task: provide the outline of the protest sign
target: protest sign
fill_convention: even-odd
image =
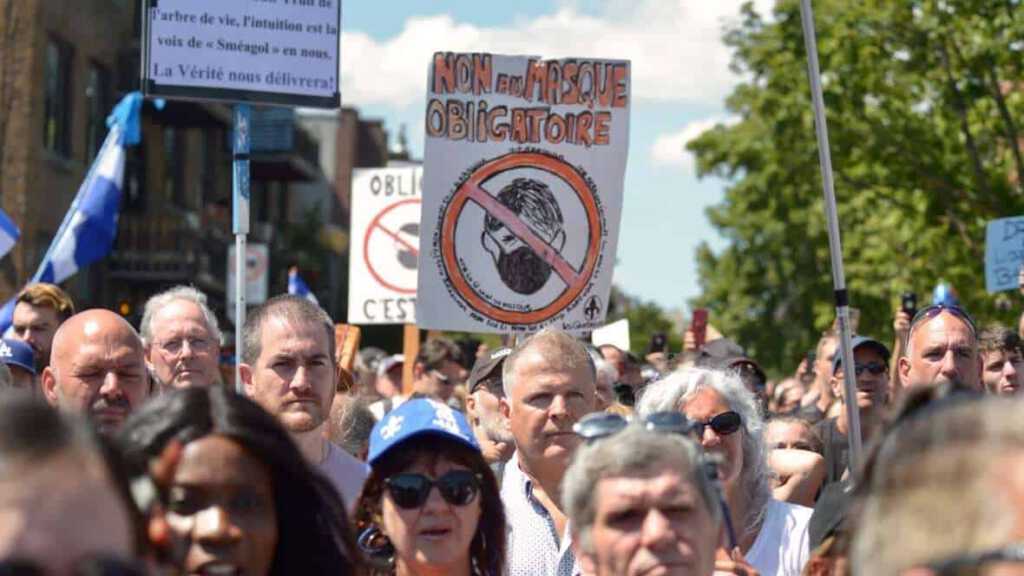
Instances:
[[[629,351],[631,348],[631,344],[628,319],[622,319],[596,329],[591,333],[591,344],[595,347],[599,347],[605,345],[611,345],[623,351]]]
[[[355,170],[352,179],[352,200],[348,322],[354,324],[389,324],[416,323],[417,270],[419,260],[422,169],[418,167]]]
[[[1014,290],[1018,288],[1018,277],[1019,271],[1024,262],[1024,216],[990,221],[987,226],[986,237],[985,273],[987,291],[991,293],[1007,290]]]
[[[143,35],[143,88],[146,95],[175,98],[211,99],[331,108],[340,107],[339,58],[341,0],[144,0],[145,13]]]
[[[423,328],[481,332],[530,333],[549,326],[576,333],[588,332],[604,323],[618,236],[629,129],[630,69],[629,61],[581,59],[543,60],[539,58],[485,54],[436,53],[433,58],[428,80],[423,211],[423,247],[420,260],[418,324]]]

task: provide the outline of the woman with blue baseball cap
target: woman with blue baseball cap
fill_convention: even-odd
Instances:
[[[505,516],[496,480],[465,417],[444,404],[428,399],[414,399],[404,403],[387,414],[372,430],[368,459],[372,470],[357,504],[356,521],[361,532],[359,544],[377,564],[375,574],[395,574],[399,576],[440,573],[456,576],[501,576],[504,572],[506,544]]]

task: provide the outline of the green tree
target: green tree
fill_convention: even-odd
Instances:
[[[984,231],[987,220],[1024,213],[1019,121],[1022,106],[1021,53],[1024,48],[1024,19],[1019,0],[819,0],[814,3],[823,88],[827,112],[850,304],[862,310],[861,331],[889,339],[892,316],[902,292],[913,290],[925,301],[939,279],[953,283],[965,305],[980,318],[1012,320],[984,290]],[[834,318],[829,250],[798,0],[779,0],[770,19],[763,19],[747,4],[740,24],[724,38],[734,52],[734,66],[748,77],[727,99],[727,108],[740,119],[731,126],[717,126],[689,144],[701,175],[714,175],[728,180],[725,201],[707,211],[710,221],[730,242],[719,254],[704,245],[697,251],[703,294],[694,304],[710,308],[716,326],[745,345],[762,364],[776,372],[791,370]]]

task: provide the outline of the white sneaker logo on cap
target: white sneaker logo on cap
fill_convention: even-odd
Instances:
[[[382,439],[389,440],[397,434],[401,429],[404,418],[404,416],[396,415],[391,417],[386,425],[382,428],[380,432]]]

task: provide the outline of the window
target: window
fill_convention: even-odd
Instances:
[[[163,131],[164,175],[164,198],[179,207],[185,207],[185,195],[183,178],[184,156],[183,135],[176,127],[166,126]]]
[[[110,111],[110,76],[106,68],[101,65],[94,63],[89,66],[86,92],[87,112],[88,116],[85,147],[86,151],[86,161],[91,162],[95,157],[101,147],[107,131],[106,124],[106,117]]]
[[[44,114],[44,127],[43,142],[46,149],[65,157],[70,157],[71,102],[70,97],[72,51],[70,45],[52,36],[47,42],[45,67]]]

